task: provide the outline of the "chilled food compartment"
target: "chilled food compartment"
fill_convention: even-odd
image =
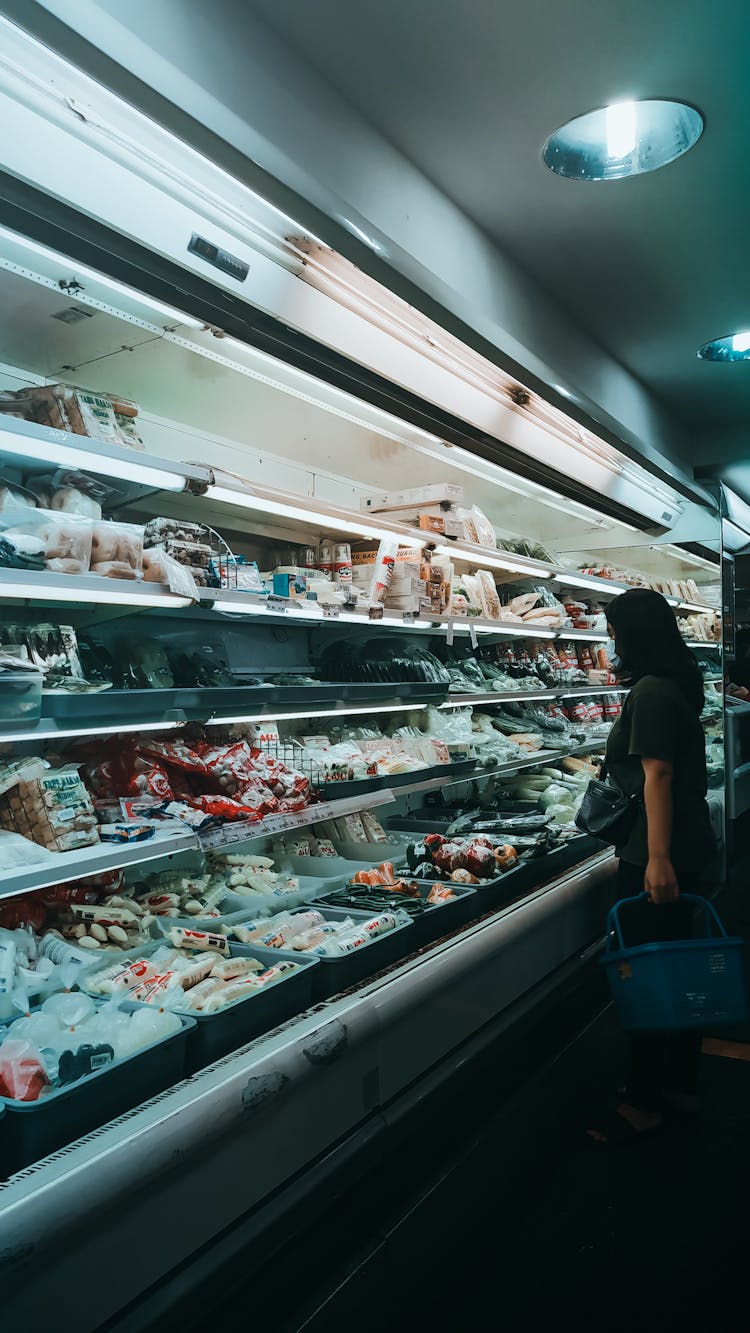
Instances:
[[[425,884],[409,878],[397,876],[392,863],[384,862],[365,870],[355,863],[346,882],[326,895],[327,905],[345,910],[374,912],[398,909],[408,914],[414,927],[411,943],[414,949],[419,949],[468,923],[476,913],[475,892],[473,888],[456,884],[442,883]]]
[[[374,913],[351,911],[329,907],[326,901],[307,908],[297,908],[276,918],[272,922],[252,920],[234,923],[230,929],[234,938],[252,950],[257,943],[290,949],[295,953],[316,958],[319,964],[313,975],[313,998],[320,1001],[353,987],[407,957],[413,950],[412,920],[400,905]]]
[[[192,1018],[163,1011],[150,1012],[135,1005],[118,1001],[98,1003],[80,991],[54,994],[38,1008],[0,1029],[0,1106],[5,1111],[0,1124],[0,1174],[7,1175],[20,1170],[178,1083],[186,1073],[187,1041],[194,1024]]]
[[[226,934],[198,930],[165,923],[163,943],[155,949],[100,969],[92,969],[79,981],[87,994],[123,997],[139,1009],[177,1015],[190,1021],[187,1040],[187,1072],[191,1074],[304,1011],[312,1000],[315,958],[285,950],[231,943]]]

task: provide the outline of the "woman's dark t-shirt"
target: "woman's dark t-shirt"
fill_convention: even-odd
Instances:
[[[641,759],[659,759],[673,763],[673,811],[672,860],[699,870],[707,864],[715,848],[706,798],[707,784],[704,734],[698,715],[688,704],[679,686],[668,678],[649,675],[639,680],[628,695],[621,716],[610,730],[606,750],[606,763],[613,780],[627,796],[642,793],[645,782]],[[648,861],[647,823],[645,807],[641,805],[629,839],[615,851],[626,862],[645,867]]]

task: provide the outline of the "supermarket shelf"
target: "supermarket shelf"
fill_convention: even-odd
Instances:
[[[541,750],[526,759],[514,760],[504,764],[478,769],[461,777],[448,777],[443,781],[411,785],[398,791],[398,795],[408,795],[437,786],[454,786],[466,782],[487,779],[503,775],[509,776],[519,771],[542,765],[552,765],[567,757],[581,757],[603,751],[606,745],[606,736],[594,741],[589,742],[564,750]]]
[[[190,600],[171,593],[168,587],[151,582],[112,579],[90,574],[77,576],[51,573],[47,571],[2,569],[0,573],[0,601],[64,604],[74,607],[88,604],[115,607],[129,606],[150,609],[168,609],[186,607]]]
[[[22,468],[27,472],[48,471],[50,464],[81,468],[93,474],[111,478],[120,499],[125,485],[130,493],[133,486],[150,492],[165,490],[175,492],[190,490],[198,493],[210,483],[212,475],[208,468],[159,457],[103,441],[10,417],[0,416],[0,460]]]
[[[557,633],[555,637],[557,641],[603,642],[607,642],[609,635],[604,631],[574,630],[564,630]]]
[[[158,836],[148,841],[127,846],[101,843],[75,851],[54,854],[54,862],[37,865],[16,873],[0,876],[0,898],[24,893],[79,879],[88,876],[168,858],[181,853],[200,850],[200,845],[194,833]]]
[[[525,702],[550,702],[558,697],[557,691],[544,689],[513,692],[496,691],[459,694],[450,694],[446,700],[439,705],[441,710],[474,705]]]
[[[445,687],[412,682],[383,687],[375,684],[369,697],[366,687],[357,687],[351,700],[346,697],[351,685],[325,682],[316,685],[295,687],[266,685],[206,688],[176,688],[164,690],[106,691],[84,695],[51,694],[43,697],[43,716],[34,727],[0,729],[0,744],[53,740],[80,736],[170,730],[191,721],[201,721],[214,725],[244,717],[274,720],[301,716],[338,716],[367,711],[387,712],[392,709],[418,709],[437,703],[445,697]]]
[[[261,821],[232,824],[209,830],[200,836],[201,846],[207,850],[217,850],[248,842],[272,834],[309,827],[314,824],[391,803],[396,799],[390,788],[337,801],[326,801],[298,812],[268,816]]]
[[[449,695],[448,699],[439,705],[441,710],[447,710],[456,707],[475,705],[500,705],[506,703],[524,703],[547,702],[558,699],[628,693],[628,687],[607,685],[599,686],[564,687],[552,690],[529,690],[521,692],[503,691]]]

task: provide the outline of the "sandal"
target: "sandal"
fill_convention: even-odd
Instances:
[[[601,1148],[620,1147],[657,1134],[665,1127],[662,1119],[655,1125],[645,1129],[639,1130],[623,1115],[618,1111],[613,1111],[601,1127],[587,1130],[587,1134],[594,1146]],[[603,1135],[599,1139],[594,1135]]]

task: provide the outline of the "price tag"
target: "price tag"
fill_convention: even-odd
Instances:
[[[322,607],[323,617],[337,619],[340,615],[340,608],[337,606],[331,606],[323,605]]]
[[[370,620],[383,620],[383,606],[373,606],[369,608],[368,616]]]
[[[403,614],[403,620],[405,624],[413,624],[419,617],[419,611],[405,611]]]
[[[284,613],[286,609],[287,604],[285,600],[281,598],[270,595],[266,600],[266,605],[268,610],[280,613]]]
[[[452,619],[448,621],[446,631],[446,642],[448,646],[452,646],[454,639],[454,623]]]
[[[472,620],[469,624],[470,639],[472,648],[476,648],[478,641],[476,627]]]

